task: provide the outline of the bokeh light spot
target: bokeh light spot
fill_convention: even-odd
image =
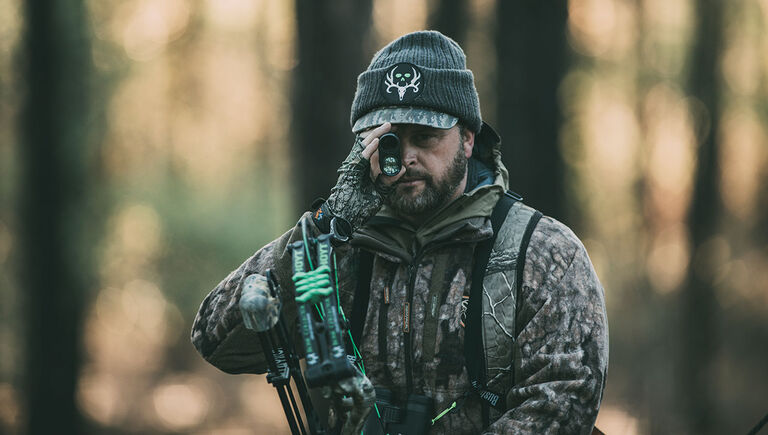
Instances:
[[[2,221],[0,221],[0,265],[4,264],[10,253],[13,245],[12,240],[13,236],[10,231],[6,224]]]
[[[763,169],[768,153],[768,138],[764,129],[763,124],[753,111],[739,107],[733,107],[726,111],[721,124],[720,135],[721,148],[720,156],[722,197],[725,205],[731,213],[742,219],[747,220],[752,219],[756,204],[755,199],[762,182]]]
[[[118,22],[121,27],[122,43],[126,53],[131,59],[138,61],[147,61],[159,55],[167,44],[182,35],[188,22],[190,10],[187,1],[181,0],[166,0],[159,2],[148,0],[141,0],[133,2],[129,2],[124,11],[125,19]]]
[[[180,431],[200,424],[205,418],[210,408],[210,404],[205,391],[198,382],[193,381],[169,383],[157,386],[152,395],[152,402],[160,423],[167,430]]]
[[[77,393],[77,397],[80,408],[92,419],[104,425],[113,425],[117,423],[126,410],[128,404],[122,403],[121,388],[120,384],[111,376],[103,372],[96,372],[91,369],[83,373],[80,377]]]
[[[689,246],[688,237],[685,227],[681,224],[677,224],[663,230],[653,237],[646,264],[648,277],[655,291],[664,294],[677,290],[685,278],[689,259]]]
[[[18,394],[11,384],[5,383],[0,383],[0,421],[2,424],[0,428],[4,427],[13,427],[16,425],[20,415],[19,398]]]

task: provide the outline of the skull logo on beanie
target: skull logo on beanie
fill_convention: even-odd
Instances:
[[[403,102],[412,102],[421,92],[421,80],[422,76],[421,72],[415,65],[408,63],[399,63],[392,67],[385,75],[383,82],[384,86],[382,89],[385,94],[384,96],[392,103]]]

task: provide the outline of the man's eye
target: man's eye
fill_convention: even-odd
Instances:
[[[433,138],[435,137],[435,135],[426,133],[421,133],[423,134],[418,134],[415,136],[415,140],[418,142],[423,142],[428,141]]]

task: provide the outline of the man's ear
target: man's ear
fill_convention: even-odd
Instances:
[[[466,158],[468,159],[472,156],[474,145],[475,133],[468,129],[464,129],[462,137],[462,145]]]

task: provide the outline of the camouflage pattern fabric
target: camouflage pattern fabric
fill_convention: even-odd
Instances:
[[[279,319],[281,305],[278,299],[271,296],[268,283],[266,277],[259,274],[251,274],[244,280],[242,294],[239,304],[245,327],[258,332],[263,332],[267,331],[276,325]]]
[[[335,427],[337,417],[343,422],[340,433],[342,435],[356,435],[360,434],[367,418],[373,407],[376,397],[374,388],[370,380],[355,366],[355,376],[347,378],[339,382],[333,389],[333,406],[329,418],[329,427]]]
[[[426,108],[407,106],[391,106],[377,109],[367,113],[359,118],[355,123],[353,127],[353,132],[358,133],[366,129],[381,125],[387,122],[395,124],[399,123],[423,125],[441,129],[447,129],[452,127],[457,124],[458,118],[454,116],[438,111]]]
[[[460,326],[462,296],[470,287],[474,250],[471,242],[434,251],[421,259],[419,269],[410,273],[409,262],[390,256],[377,256],[374,261],[368,314],[364,326],[361,352],[366,362],[367,374],[375,385],[385,387],[401,400],[408,395],[406,384],[406,359],[411,358],[414,393],[434,398],[436,413],[444,410],[471,388],[464,362],[464,328]],[[435,433],[454,431],[461,433],[481,433],[482,425],[479,402],[471,395],[459,409],[449,412],[432,426]],[[482,241],[488,234],[485,230],[462,234]],[[424,342],[425,331],[432,328],[436,331],[431,342]],[[407,350],[404,345],[407,324],[412,348]],[[409,304],[408,289],[412,281],[413,297]],[[410,304],[410,323],[404,306]],[[430,358],[424,358],[427,353],[432,354]]]
[[[463,352],[464,330],[461,323],[462,304],[471,284],[475,245],[491,235],[490,212],[479,215],[467,212],[482,201],[488,188],[507,189],[507,178],[497,145],[488,154],[494,158],[495,186],[480,187],[455,201],[461,212],[441,213],[446,218],[429,222],[428,228],[416,228],[388,219],[364,221],[380,204],[367,172],[356,168],[361,145],[356,158],[354,149],[340,170],[339,183],[330,199],[332,210],[359,226],[350,243],[336,247],[340,300],[345,313],[351,313],[356,284],[358,251],[364,249],[374,253],[370,300],[359,347],[366,365],[366,373],[374,385],[386,388],[403,399],[406,394],[406,361],[410,358],[414,392],[434,398],[436,412],[443,411],[470,389]],[[511,349],[510,367],[497,367],[496,373],[503,373],[488,388],[500,387],[507,400],[507,412],[492,414],[491,425],[483,429],[479,400],[473,395],[436,422],[432,432],[459,434],[495,433],[502,434],[589,434],[594,424],[603,394],[608,363],[608,330],[603,291],[582,243],[566,226],[545,216],[534,229],[527,252],[520,295],[514,295],[514,317],[502,310],[486,317],[504,326],[506,333],[494,335],[485,327],[483,341]],[[193,325],[192,342],[205,359],[227,373],[262,373],[267,369],[254,332],[244,327],[239,302],[246,277],[273,269],[281,286],[282,316],[298,343],[289,243],[301,239],[301,229],[294,228],[257,252],[224,280],[204,299]],[[489,267],[508,272],[516,268],[515,256],[492,252]],[[354,178],[370,184],[361,193],[347,191]],[[363,212],[345,216],[350,204],[357,204]],[[500,307],[510,299],[484,301],[484,313],[488,303]],[[483,285],[496,285],[486,279]]]
[[[364,148],[360,137],[358,137],[350,153],[338,170],[339,176],[336,184],[332,189],[326,204],[332,215],[345,219],[353,229],[357,229],[371,217],[379,211],[383,204],[383,199],[395,189],[392,187],[386,186],[380,178],[373,182],[370,176],[370,161],[361,155]]]
[[[533,233],[526,259],[515,330],[509,344],[513,350],[514,385],[506,392],[508,410],[485,429],[489,433],[589,433],[596,417],[604,388],[608,349],[603,292],[583,247],[570,230],[555,220],[544,217]],[[401,396],[406,395],[405,374],[406,351],[411,353],[415,393],[434,397],[436,412],[445,409],[470,388],[464,362],[463,345],[464,331],[460,324],[462,295],[469,289],[475,241],[488,237],[489,225],[443,233],[434,250],[421,257],[413,276],[408,276],[412,259],[381,253],[375,257],[371,286],[372,292],[360,347],[366,364],[367,373],[374,385],[385,387]],[[286,244],[299,235],[293,230],[260,251],[214,290],[204,301],[193,328],[193,343],[209,362],[230,373],[263,372],[265,368],[259,348],[248,341],[235,301],[244,279],[258,267],[290,270]],[[470,434],[483,432],[479,401],[471,395],[459,409],[450,412],[433,425],[434,433]],[[349,314],[356,283],[355,248],[347,247],[336,252],[342,276],[340,291],[343,309]],[[404,309],[411,278],[413,282],[412,316],[410,326],[412,349],[404,348]],[[435,323],[434,342],[424,342],[424,331]],[[286,302],[283,314],[295,320],[295,308]],[[290,280],[284,280],[283,292],[291,294]],[[373,239],[366,238],[366,249],[373,249]],[[454,245],[442,243],[452,239],[463,241]]]
[[[543,217],[533,234],[527,252],[520,296],[513,349],[514,357],[514,385],[507,393],[507,405],[509,410],[487,429],[490,433],[589,434],[596,418],[604,389],[608,362],[608,333],[604,294],[585,249],[570,229],[551,218]]]
[[[261,249],[229,275],[206,296],[194,321],[191,336],[192,343],[205,360],[227,373],[265,373],[267,366],[256,332],[245,327],[240,306],[243,285],[246,277],[257,274],[265,280],[266,269],[272,269],[280,286],[281,299],[287,302],[283,305],[281,313],[295,343],[299,343],[299,334],[295,326],[296,312],[296,303],[289,303],[296,297],[291,278],[292,274],[289,244],[302,239],[301,230],[297,228],[293,229]]]

